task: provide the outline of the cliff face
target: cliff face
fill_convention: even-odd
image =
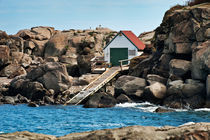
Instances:
[[[192,101],[199,98],[198,104],[196,105],[200,106],[203,104],[203,100],[208,99],[210,94],[209,90],[210,84],[209,80],[210,68],[210,3],[205,3],[199,5],[184,7],[173,8],[167,11],[160,26],[155,30],[155,35],[153,39],[153,54],[146,58],[139,61],[136,66],[130,67],[129,74],[133,76],[142,77],[148,79],[148,74],[156,74],[163,77],[167,79],[167,92],[166,97],[163,102],[163,104],[172,107],[177,107],[178,100],[182,100],[181,102],[188,106],[193,107]],[[177,103],[170,103],[171,100],[177,100]],[[176,84],[172,83],[174,80]],[[194,96],[199,96],[198,98]],[[136,60],[132,62],[136,62]],[[151,85],[151,81],[149,84]]]
[[[6,76],[12,78],[18,75],[25,74],[29,71],[31,66],[33,67],[35,64],[40,63],[51,61],[57,61],[62,63],[68,66],[69,75],[76,76],[89,72],[90,72],[90,66],[89,61],[93,56],[99,56],[103,54],[103,46],[117,33],[107,28],[98,28],[95,30],[68,30],[62,31],[56,30],[52,27],[46,27],[40,26],[38,27],[33,27],[30,29],[21,30],[15,35],[7,35],[6,32],[0,31],[0,76]],[[9,70],[11,72],[5,72]]]
[[[7,35],[6,32],[0,31],[0,77],[7,77],[14,80],[9,84],[0,83],[0,103],[7,103],[11,104],[22,103],[27,103],[31,101],[41,104],[47,103],[48,104],[63,104],[74,94],[80,91],[88,82],[82,85],[80,82],[84,79],[72,78],[71,76],[76,77],[91,71],[90,59],[96,56],[103,56],[103,47],[115,36],[116,32],[106,28],[97,28],[94,30],[72,30],[58,31],[51,27],[46,27],[40,26],[20,31],[15,35]],[[70,88],[73,82],[75,87]],[[11,96],[7,99],[5,96]]]

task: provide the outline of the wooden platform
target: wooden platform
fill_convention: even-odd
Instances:
[[[72,104],[76,105],[80,103],[89,96],[95,93],[106,84],[116,76],[121,70],[121,68],[119,67],[114,67],[107,69],[104,73],[100,75],[97,79],[92,82],[76,95],[65,104]]]

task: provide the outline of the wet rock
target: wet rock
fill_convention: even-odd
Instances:
[[[25,97],[20,94],[19,94],[15,96],[15,103],[29,103],[29,100]]]
[[[146,87],[145,90],[145,96],[147,96],[151,95],[158,99],[163,99],[166,95],[166,90],[167,90],[165,85],[161,84],[163,83],[156,82],[155,83],[151,85]]]
[[[195,95],[199,95],[203,96],[201,95],[205,96],[204,92],[205,94],[205,86],[204,84],[200,82],[195,82],[197,83],[189,83],[183,84],[182,90],[182,94],[186,97],[191,97]]]
[[[186,104],[180,96],[180,95],[173,94],[173,95],[166,97],[163,102],[163,105],[167,107],[179,109],[183,109],[187,107],[187,105]]]
[[[170,73],[181,77],[188,73],[191,69],[191,62],[189,61],[177,59],[172,59],[170,62]]]
[[[129,102],[133,102],[129,97],[124,94],[119,95],[116,99],[118,104],[119,103],[124,103]]]
[[[92,95],[85,104],[84,107],[87,108],[104,108],[111,107],[115,106],[117,102],[115,98],[105,93],[98,93],[93,95]]]
[[[15,101],[13,97],[9,96],[5,96],[4,99],[4,103],[7,104],[15,104]]]
[[[203,97],[200,95],[195,95],[189,98],[184,99],[184,102],[186,102],[186,106],[192,109],[196,109],[204,107],[205,103],[206,103],[204,97]]]
[[[34,102],[31,102],[27,104],[29,105],[27,106],[32,107],[39,107],[39,105]]]
[[[48,96],[45,96],[44,98],[44,102],[48,104],[54,104],[54,99]]]
[[[162,113],[171,112],[175,112],[171,109],[163,108],[164,107],[159,107],[154,111],[157,113]]]
[[[124,94],[128,96],[129,98],[134,99],[141,97],[142,97],[144,88],[146,87],[146,81],[145,79],[132,76],[123,76],[119,77],[115,84],[115,95],[116,97],[120,95],[120,94]]]

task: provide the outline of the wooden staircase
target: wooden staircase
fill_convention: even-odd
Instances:
[[[89,96],[95,93],[101,88],[115,77],[121,70],[121,68],[119,67],[114,67],[107,69],[104,73],[100,75],[97,79],[92,82],[76,95],[65,104],[71,104],[78,105],[80,103]]]

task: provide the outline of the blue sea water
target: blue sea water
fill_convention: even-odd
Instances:
[[[127,126],[137,125],[150,126],[162,126],[166,125],[177,126],[187,123],[192,122],[210,122],[210,109],[188,110],[176,110],[175,112],[163,113],[152,113],[158,107],[147,103],[129,103],[118,105],[112,108],[82,108],[82,106],[43,106],[35,108],[29,107],[26,105],[0,105],[0,133],[9,133],[17,131],[27,131],[46,134],[60,136],[75,132],[79,132],[111,128],[117,128]]]

